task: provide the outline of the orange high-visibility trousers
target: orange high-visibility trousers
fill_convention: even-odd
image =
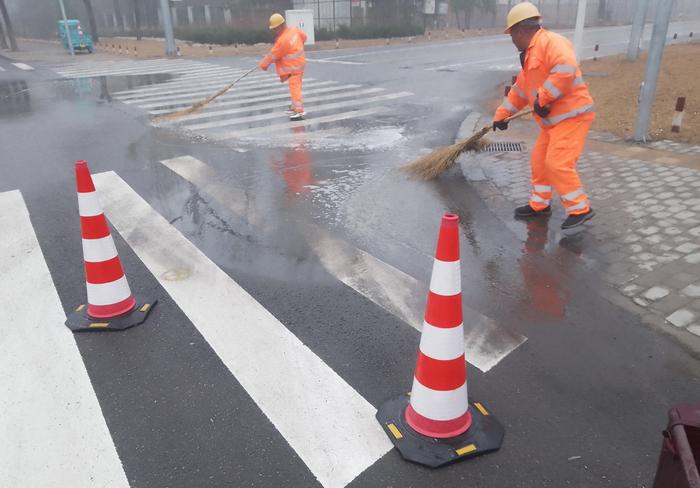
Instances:
[[[291,106],[292,110],[298,113],[304,113],[302,94],[302,83],[303,73],[298,74],[293,74],[289,76],[288,80],[291,98],[292,102]]]
[[[558,193],[567,214],[581,214],[590,211],[590,205],[576,170],[576,165],[585,143],[588,131],[595,117],[592,113],[565,120],[549,128],[543,128],[533,148],[531,156],[532,184],[532,191],[529,201],[530,206],[537,211],[543,210],[550,204],[553,188]]]

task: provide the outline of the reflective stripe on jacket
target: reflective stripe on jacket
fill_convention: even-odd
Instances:
[[[306,34],[300,29],[293,27],[286,27],[278,36],[273,47],[260,63],[259,67],[265,70],[273,63],[276,65],[277,74],[281,77],[285,77],[289,75],[303,73],[305,65],[304,43],[307,38]]]
[[[593,111],[593,102],[578,65],[573,46],[568,39],[558,34],[541,28],[533,37],[525,54],[523,68],[518,75],[516,82],[495,113],[494,120],[501,120],[519,111],[527,105],[533,106],[537,95],[541,106],[549,105],[551,110],[547,118],[535,117],[541,127],[550,127],[564,120]]]

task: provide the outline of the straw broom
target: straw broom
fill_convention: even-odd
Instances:
[[[436,150],[401,168],[425,180],[431,180],[438,176],[451,167],[455,162],[461,153],[470,150],[478,150],[485,144],[481,140],[492,128],[492,126],[486,126],[466,140]],[[523,117],[532,113],[533,109],[529,109],[505,119],[506,122]]]
[[[155,118],[154,121],[170,120],[185,116],[197,112],[212,101],[225,93],[229,90],[241,80],[258,68],[257,65],[246,72],[233,82],[231,83],[214,94],[201,101],[197,102],[188,108],[183,110],[166,114]]]

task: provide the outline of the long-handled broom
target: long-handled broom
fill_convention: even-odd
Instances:
[[[170,120],[191,114],[201,109],[212,101],[225,93],[240,81],[258,68],[257,64],[256,66],[247,71],[234,81],[209,97],[194,104],[186,109],[166,114],[155,118],[154,121],[166,120]]]
[[[455,162],[460,154],[468,150],[475,150],[480,148],[481,140],[492,128],[492,126],[486,126],[466,140],[436,150],[403,167],[404,170],[412,173],[425,180],[429,180],[433,179],[451,167]],[[528,109],[505,119],[506,123],[533,113],[533,109]]]

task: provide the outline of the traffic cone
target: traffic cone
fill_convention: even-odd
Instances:
[[[68,317],[66,324],[72,331],[123,330],[143,323],[157,300],[137,300],[132,294],[125,275],[92,179],[86,161],[76,161],[75,166],[84,260],[88,304],[82,304]]]
[[[504,429],[480,402],[469,402],[468,397],[462,314],[461,281],[459,246],[459,217],[453,214],[445,214],[442,219],[426,308],[417,361],[411,393],[390,399],[379,408],[376,417],[404,459],[434,468],[460,460],[476,456],[499,449],[504,438]]]

